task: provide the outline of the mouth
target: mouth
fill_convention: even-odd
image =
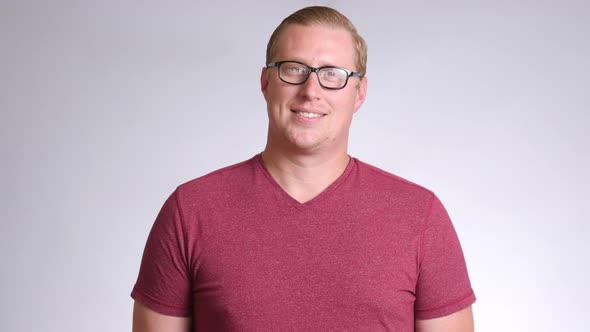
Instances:
[[[292,111],[295,113],[299,116],[309,119],[313,119],[321,117],[325,115],[326,114],[313,112],[301,111]]]

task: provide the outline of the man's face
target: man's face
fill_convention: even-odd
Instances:
[[[350,77],[346,86],[339,90],[329,90],[320,86],[316,73],[312,72],[306,82],[300,85],[292,85],[279,80],[278,68],[262,69],[261,86],[266,101],[269,120],[269,143],[277,147],[289,150],[293,149],[306,152],[325,151],[340,153],[347,151],[348,134],[353,115],[360,107],[366,95],[366,78]],[[319,67],[333,65],[356,71],[353,43],[350,33],[344,29],[325,26],[312,26],[290,25],[282,32],[277,43],[275,61],[285,61],[289,60],[301,62],[313,67]]]

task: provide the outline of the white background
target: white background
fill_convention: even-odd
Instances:
[[[587,212],[590,195],[589,150],[590,4],[586,1],[235,1],[16,1],[1,0],[0,5],[0,185],[1,331],[130,331],[132,300],[129,295],[136,278],[145,240],[162,202],[178,184],[227,165],[246,159],[263,150],[266,133],[266,111],[259,84],[267,40],[280,20],[298,8],[312,4],[332,5],[350,17],[369,44],[368,99],[353,121],[350,154],[434,190],[447,206],[463,245],[471,278],[478,299],[474,307],[477,331],[583,331],[588,324],[590,233]]]

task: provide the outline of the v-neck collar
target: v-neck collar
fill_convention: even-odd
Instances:
[[[356,165],[356,160],[352,157],[349,156],[349,161],[343,173],[339,177],[320,193],[310,200],[304,203],[299,202],[285,191],[274,178],[267,169],[263,161],[261,152],[254,157],[254,159],[259,169],[264,176],[269,182],[278,199],[290,206],[299,209],[305,209],[314,206],[318,204],[327,198],[331,197],[333,192],[344,183]]]

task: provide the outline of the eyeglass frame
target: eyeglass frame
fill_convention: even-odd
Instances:
[[[364,77],[364,74],[357,72],[352,71],[342,67],[329,65],[329,66],[316,67],[312,67],[304,63],[297,61],[289,60],[284,61],[280,61],[274,62],[267,64],[266,69],[276,67],[279,78],[282,82],[293,85],[300,85],[305,83],[309,78],[312,72],[315,72],[318,79],[318,82],[323,88],[331,90],[339,90],[345,88],[347,84],[350,77],[357,77],[361,78]],[[304,66],[308,68],[308,73],[306,78],[302,82],[298,83],[294,83],[286,81],[281,77],[281,73],[280,68],[283,63],[296,63]],[[319,71],[325,69],[330,69],[330,68],[343,70],[347,73],[346,80],[342,87],[328,87],[322,84],[319,75]]]

